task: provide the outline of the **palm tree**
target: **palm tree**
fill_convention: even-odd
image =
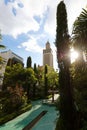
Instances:
[[[75,96],[75,100],[77,104],[79,112],[82,116],[80,118],[80,125],[81,123],[83,124],[83,128],[81,129],[85,129],[85,125],[84,125],[85,120],[85,118],[87,122],[87,117],[84,117],[87,115],[87,111],[84,110],[84,108],[87,108],[87,104],[82,102],[85,102],[85,97],[87,97],[87,91],[86,91],[87,89],[85,89],[85,85],[86,85],[85,81],[87,81],[86,73],[87,71],[87,66],[84,61],[83,53],[86,55],[84,55],[86,59],[87,51],[87,8],[85,9],[83,9],[79,16],[75,21],[73,25],[72,38],[73,44],[76,50],[77,49],[79,52],[79,59],[77,59],[75,65],[74,63],[75,67],[74,66],[75,71],[74,75],[75,75],[73,82],[74,80],[74,95],[79,95],[77,96],[79,97]],[[85,76],[85,80],[83,80],[84,78]],[[83,119],[84,121],[82,121]],[[87,124],[86,125],[87,127]]]
[[[75,21],[73,25],[72,38],[74,46],[77,50],[77,47],[79,51],[83,53],[83,52],[86,53],[87,53],[87,10],[85,9],[83,9],[83,10],[79,16]]]
[[[0,31],[0,49],[5,49],[7,47],[1,44],[2,39],[1,30]],[[4,61],[2,57],[0,55],[0,69],[2,65],[3,65]]]
[[[0,49],[5,49],[6,47],[5,46],[1,44],[2,39],[1,30],[0,31]]]
[[[5,46],[0,44],[0,49],[4,49],[5,47]]]

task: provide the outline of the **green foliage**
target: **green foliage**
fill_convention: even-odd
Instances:
[[[14,89],[17,87],[15,86],[20,86],[18,87],[22,86],[27,93],[28,101],[30,97],[31,98],[33,97],[31,96],[32,92],[33,86],[37,79],[36,80],[35,74],[32,68],[22,68],[24,67],[20,64],[16,64],[12,66],[13,67],[7,66],[6,69],[4,76],[3,90],[6,89],[8,88],[6,87],[10,87]]]
[[[64,49],[65,51],[65,45],[66,47],[65,42],[66,39],[67,41],[68,35],[67,21],[67,16],[66,9],[65,5],[63,1],[61,1],[58,6],[57,9],[57,15],[56,13],[57,18],[57,22],[56,35],[56,43],[55,43],[58,50],[61,51]],[[62,48],[61,46],[62,43]]]
[[[26,96],[24,96],[20,97],[19,95],[14,92],[15,93],[10,93],[7,91],[3,91],[1,92],[0,93],[0,125],[10,120],[26,111],[30,109],[31,109],[32,105],[31,106],[31,102],[27,103]]]
[[[13,119],[19,115],[31,109],[32,107],[32,105],[30,104],[26,104],[28,105],[24,106],[18,110],[16,112],[16,110],[10,114],[7,114],[4,115],[4,113],[2,114],[5,116],[2,116],[0,118],[0,125],[1,125]]]
[[[18,94],[14,93],[10,94],[11,93],[7,93],[10,95],[4,97],[3,99],[2,97],[0,102],[2,105],[2,112],[7,114],[10,113],[14,112],[14,111],[19,109],[23,103],[22,99]]]
[[[0,50],[2,48],[3,49],[6,47],[4,45],[0,45]]]
[[[2,62],[2,57],[0,55],[0,65]]]
[[[27,59],[27,68],[32,67],[32,61],[30,55]]]
[[[27,95],[28,99],[29,100],[35,98],[35,99],[40,97],[42,98],[44,94],[44,77],[45,79],[44,72],[45,71],[44,67],[36,67],[36,66],[35,64],[35,68],[25,68],[20,64],[16,64],[14,65],[11,67],[12,66],[7,66],[5,72],[4,77],[3,90],[5,90],[9,87],[11,87],[14,91],[17,85],[19,88],[22,87],[23,87],[24,90]],[[50,67],[48,67],[48,74],[46,74],[46,76],[49,80],[49,84],[48,88],[49,90],[52,86],[53,83],[54,86],[54,79],[53,81],[53,82],[50,82],[51,78],[51,77],[54,78],[54,76],[53,76],[51,75],[55,75],[56,76],[58,75],[54,74],[50,75],[52,74],[51,73],[55,73],[54,69],[53,69]],[[55,77],[55,83],[56,81],[57,83],[57,77]]]
[[[49,83],[48,87],[49,89],[53,88],[58,90],[59,88],[59,74],[52,68],[51,67],[47,75],[48,79],[48,85]]]
[[[7,47],[1,44],[0,45],[0,49],[5,49]],[[0,31],[0,43],[2,41],[2,37],[1,30]]]
[[[34,71],[37,75],[37,67],[35,62],[34,65]]]
[[[47,65],[45,65],[44,76],[44,96],[46,97],[48,94],[48,79],[47,75],[48,71]]]
[[[37,98],[36,97],[36,92],[37,86],[36,88],[37,84],[37,79],[38,81],[37,76],[38,71],[35,63],[34,66],[34,72],[36,80],[33,86],[33,99]]]
[[[75,49],[77,49],[79,53],[79,57],[76,62],[72,65],[71,70],[73,82],[74,94],[75,101],[76,103],[76,107],[80,114],[81,125],[82,123],[83,125],[83,126],[81,130],[86,130],[87,128],[87,65],[84,60],[83,53],[84,51],[84,56],[86,56],[87,52],[87,9],[83,9],[79,16],[75,21],[73,25],[72,37],[73,47],[74,45]]]
[[[27,92],[28,100],[31,98],[32,98],[33,86],[36,81],[36,78],[34,72],[32,68],[26,68],[25,71],[25,76],[24,87]]]
[[[79,51],[79,49],[83,51],[86,50],[87,50],[87,9],[83,9],[83,10],[79,16],[79,18],[78,16],[73,25],[72,37],[74,45],[74,47],[76,47]]]
[[[56,130],[58,129],[59,130],[76,130],[75,127],[76,121],[75,123],[76,119],[76,112],[75,108],[72,94],[72,90],[70,74],[70,59],[68,55],[69,55],[69,47],[70,41],[68,31],[67,20],[67,16],[66,7],[64,3],[64,1],[61,1],[57,7],[57,20],[56,37],[56,42],[55,42],[57,49],[57,57],[59,69],[59,85],[60,101],[59,109],[60,115],[60,120],[58,121],[57,128]]]
[[[67,130],[67,129],[64,124],[65,124],[65,120],[64,120],[60,117],[59,117],[57,122],[56,129],[54,130],[59,130],[57,129],[62,130]]]
[[[15,87],[17,83],[17,82],[21,81],[20,82],[24,81],[24,69],[22,65],[18,63],[18,64],[13,65],[13,67],[7,66],[5,72],[4,76],[3,89],[6,89],[8,87]]]
[[[73,82],[74,92],[74,96],[76,103],[77,108],[81,116],[81,120],[84,120],[82,121],[80,122],[83,124],[83,128],[84,130],[86,125],[87,127],[87,67],[86,66],[82,66],[84,67],[78,65],[78,62],[74,62],[76,63],[72,64],[71,70]]]

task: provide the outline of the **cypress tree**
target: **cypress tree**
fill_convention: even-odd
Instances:
[[[44,90],[45,98],[48,94],[48,80],[47,76],[48,70],[47,65],[45,65],[45,69],[44,78],[44,83],[45,81],[44,86],[45,87]]]
[[[30,56],[27,58],[27,68],[31,68],[32,66],[32,60]]]
[[[57,7],[57,12],[56,17],[57,21],[56,34],[56,42],[55,42],[57,50],[57,56],[59,71],[59,83],[60,87],[59,85],[60,98],[59,109],[58,107],[60,114],[60,115],[59,119],[57,123],[56,130],[74,130],[76,129],[75,125],[76,117],[76,112],[73,99],[72,92],[72,88],[70,74],[69,67],[70,69],[70,65],[69,48],[69,38],[67,22],[67,16],[66,7],[63,1],[61,1]]]
[[[37,97],[36,96],[36,85],[37,81],[36,81],[33,86],[33,98]],[[34,70],[35,76],[37,79],[37,70],[36,63],[34,63]]]

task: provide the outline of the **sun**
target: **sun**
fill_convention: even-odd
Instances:
[[[70,51],[70,55],[71,63],[75,62],[75,61],[78,57],[78,52],[76,51],[72,48]]]

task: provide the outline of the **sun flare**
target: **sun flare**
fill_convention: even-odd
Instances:
[[[73,62],[75,62],[75,61],[78,57],[78,52],[76,51],[72,48],[70,51],[71,52],[70,56],[71,60],[71,64]]]

